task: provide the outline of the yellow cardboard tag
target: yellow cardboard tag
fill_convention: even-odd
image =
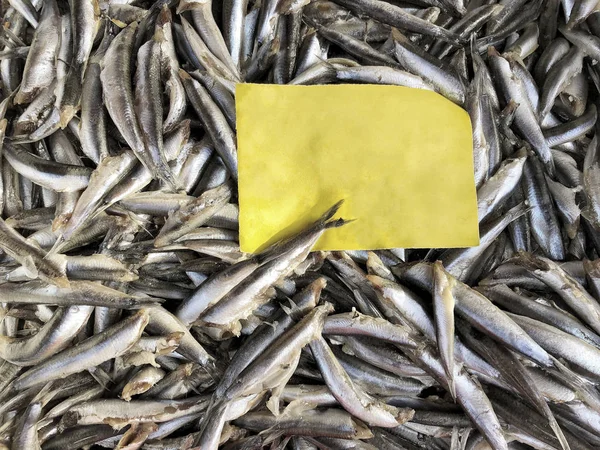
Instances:
[[[464,247],[478,245],[479,239],[476,194],[473,171],[471,126],[468,113],[435,92],[395,86],[351,85],[303,86],[239,84],[236,89],[237,129],[239,168],[240,241],[242,251],[254,252],[283,237],[287,237],[302,229],[340,199],[345,200],[337,216],[356,221],[342,227],[326,231],[314,248],[322,250],[342,250],[435,247]]]

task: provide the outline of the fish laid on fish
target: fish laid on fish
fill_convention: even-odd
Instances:
[[[6,0],[0,5],[0,302],[0,450],[102,449],[297,450],[329,449],[402,450],[590,450],[600,448],[600,145],[597,108],[600,95],[600,2],[593,0]],[[240,250],[235,85],[244,82],[301,85],[348,83],[390,85],[433,91],[466,110],[471,119],[480,244],[472,248],[394,249],[324,252],[311,250],[322,234],[355,218],[337,215],[342,199],[306,229],[253,255]]]

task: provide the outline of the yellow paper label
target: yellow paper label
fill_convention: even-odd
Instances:
[[[236,89],[237,127],[239,170],[240,244],[244,252],[255,252],[281,238],[291,236],[309,224],[340,199],[345,200],[337,216],[355,220],[340,228],[327,230],[314,248],[322,250],[348,250],[389,248],[462,247],[478,245],[479,239],[476,194],[473,172],[472,137],[469,115],[462,109],[435,92],[395,86],[357,85],[300,86],[239,84]]]

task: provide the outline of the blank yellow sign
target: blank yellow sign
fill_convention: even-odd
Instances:
[[[479,244],[476,196],[473,173],[471,124],[468,115],[464,110],[434,92],[395,86],[351,85],[301,86],[239,84],[236,89],[239,169],[240,240],[242,251],[254,252],[283,237],[287,237],[302,229],[340,199],[345,201],[337,216],[355,221],[343,227],[326,231],[315,247],[321,250],[342,250],[435,247],[465,247]]]

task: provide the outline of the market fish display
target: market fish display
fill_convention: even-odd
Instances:
[[[597,1],[367,0],[118,0],[11,0],[3,2],[0,58],[0,449],[268,449],[587,450],[600,448],[600,152],[596,121],[600,84],[600,13]],[[466,110],[471,118],[481,244],[467,249],[392,249],[372,251],[310,252],[321,235],[356,218],[339,218],[337,202],[307,229],[256,254],[242,253],[239,243],[235,85],[246,82],[300,85],[350,83],[395,85],[435,91]]]

